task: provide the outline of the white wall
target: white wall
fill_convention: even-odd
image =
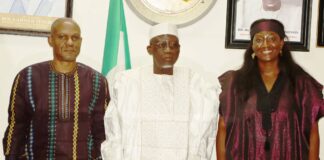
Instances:
[[[223,72],[230,69],[237,69],[242,62],[243,50],[225,49],[225,41],[226,10],[227,0],[218,0],[212,10],[202,19],[196,23],[180,30],[181,52],[178,64],[187,65],[198,70],[204,70],[211,73],[210,76],[216,80],[217,76]],[[47,39],[42,37],[35,37],[8,35],[0,35],[0,71],[1,75],[0,80],[0,112],[2,115],[0,118],[0,136],[2,139],[7,123],[7,112],[11,87],[15,75],[24,67],[30,64],[49,59],[51,59],[51,49],[47,43]],[[102,57],[104,43],[109,0],[97,0],[94,4],[94,0],[80,0],[74,1],[73,14],[75,19],[80,25],[82,30],[83,42],[81,53],[78,59],[79,61],[89,65],[98,70],[101,70]],[[147,54],[145,49],[148,42],[147,36],[149,25],[144,22],[132,13],[127,4],[124,4],[128,30],[129,40],[132,62],[133,66],[138,66],[144,64],[151,64],[151,59]],[[312,9],[312,21],[310,45],[310,52],[294,52],[294,56],[301,65],[320,82],[324,84],[323,64],[324,56],[324,48],[316,48],[316,42],[318,6],[319,0],[313,0]],[[321,158],[324,158],[324,119],[319,122],[320,128],[320,134],[322,139],[321,146]],[[4,159],[2,153],[2,142],[0,148],[0,159]]]

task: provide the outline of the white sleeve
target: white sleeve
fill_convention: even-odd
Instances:
[[[199,76],[195,75],[192,77],[190,94],[191,96],[191,104],[189,134],[189,160],[211,160],[216,140],[217,123],[218,109],[219,102],[218,100],[219,86],[213,85]]]
[[[108,82],[109,88],[108,86],[109,92],[112,96],[113,95],[114,89],[113,89],[115,85],[121,81],[121,75],[124,70],[125,70],[125,66],[121,65],[117,65],[111,69],[108,73],[106,77]]]
[[[104,123],[106,139],[101,145],[101,154],[103,159],[106,160],[122,160],[123,158],[122,154],[121,129],[120,121],[119,120],[120,118],[118,110],[118,94],[116,87],[117,88],[115,85],[114,90],[114,91],[112,95],[107,109],[105,113],[104,119]]]

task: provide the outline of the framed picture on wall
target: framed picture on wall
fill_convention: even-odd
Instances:
[[[324,46],[324,4],[323,0],[320,0],[319,3],[319,7],[318,22],[318,27],[317,44],[319,46]]]
[[[6,0],[1,2],[0,9],[0,34],[14,34],[18,35],[39,36],[46,36],[49,34],[51,25],[53,21],[57,18],[62,17],[72,17],[72,8],[73,0]]]
[[[263,18],[272,19],[276,19],[280,21],[284,24],[287,37],[286,42],[291,46],[291,50],[298,51],[309,51],[310,17],[311,12],[310,3],[311,0],[228,0],[227,15],[226,34],[226,38],[225,47],[228,48],[242,49],[246,48],[250,40],[249,27],[255,20]]]

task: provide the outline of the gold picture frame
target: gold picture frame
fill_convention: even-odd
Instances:
[[[27,12],[28,10],[23,7],[29,7],[33,9],[32,6],[27,6],[27,5],[33,1],[28,1],[23,4],[24,0],[11,0],[11,4],[6,5],[12,8],[4,8],[6,6],[2,5],[4,7],[0,9],[0,33],[3,34],[26,35],[29,36],[48,36],[52,22],[56,19],[60,17],[72,17],[72,8],[73,0],[58,0],[54,1],[50,0],[37,0],[38,5],[36,2],[32,5],[37,5],[31,13]],[[14,7],[14,3],[17,3],[19,8],[18,9]],[[57,9],[49,14],[51,15],[44,15],[55,9],[52,8]],[[45,8],[48,12],[44,12]],[[22,5],[28,4],[25,6]],[[43,7],[44,9],[40,8]]]
[[[154,24],[168,22],[176,25],[179,27],[184,27],[192,24],[196,22],[207,14],[215,4],[217,0],[177,0],[166,0],[162,1],[152,0],[125,0],[128,5],[134,12],[137,16],[146,22],[152,25]]]

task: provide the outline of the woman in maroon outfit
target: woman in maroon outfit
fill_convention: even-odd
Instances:
[[[220,113],[219,126],[217,136],[217,159],[254,160],[295,160],[318,159],[319,153],[319,141],[318,120],[324,116],[324,104],[322,91],[323,86],[319,83],[299,66],[293,59],[287,45],[284,41],[285,36],[284,27],[281,22],[271,19],[263,19],[255,21],[250,27],[251,43],[244,55],[244,62],[241,68],[236,71],[229,71],[220,76],[219,80],[222,86],[222,92],[220,95]]]

